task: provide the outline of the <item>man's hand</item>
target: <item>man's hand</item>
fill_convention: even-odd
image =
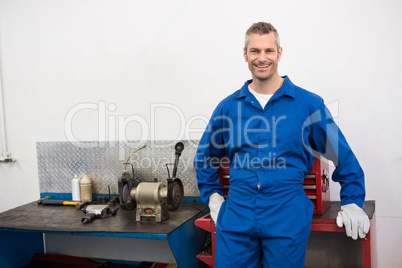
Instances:
[[[215,224],[216,224],[219,211],[221,206],[224,201],[224,197],[219,194],[215,192],[216,193],[211,194],[209,198],[209,205],[211,218],[212,218]]]
[[[341,206],[341,211],[339,211],[336,220],[338,227],[342,227],[344,224],[346,231],[346,235],[353,238],[355,240],[359,237],[364,239],[369,230],[370,224],[369,219],[365,212],[358,206],[353,203],[347,205]]]

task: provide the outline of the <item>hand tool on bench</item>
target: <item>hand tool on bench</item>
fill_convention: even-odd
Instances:
[[[76,206],[77,203],[81,203],[78,201],[74,201],[58,200],[47,199],[42,201],[42,205],[46,205],[63,206],[68,206],[66,205]]]

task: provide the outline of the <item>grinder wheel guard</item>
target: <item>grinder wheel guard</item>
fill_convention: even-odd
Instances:
[[[118,180],[118,187],[120,199],[120,205],[123,209],[128,210],[134,210],[136,207],[136,203],[135,199],[131,198],[131,190],[136,187],[137,187],[140,182],[135,177],[134,170],[132,164],[128,163],[127,164],[131,165],[132,170],[131,174],[126,170],[124,170],[122,175]]]
[[[169,211],[175,211],[179,209],[182,205],[184,197],[184,192],[183,185],[180,179],[175,179],[175,180],[169,183],[168,184],[168,207]]]
[[[129,190],[128,184],[124,184],[122,191],[121,199],[123,204],[125,204],[130,201]]]

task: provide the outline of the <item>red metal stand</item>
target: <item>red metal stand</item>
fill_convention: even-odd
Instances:
[[[372,213],[370,220],[370,230],[364,239],[360,239],[362,243],[362,262],[363,268],[377,268],[376,239],[376,221],[375,212]],[[311,226],[311,231],[324,232],[345,232],[345,227],[339,228],[336,224],[336,219],[321,219],[313,218]]]
[[[198,254],[197,257],[199,259],[211,267],[214,267],[215,259],[215,249],[216,231],[216,227],[213,221],[210,216],[210,214],[208,214],[204,216],[196,220],[195,220],[194,224],[199,227],[211,233],[212,249],[212,256],[211,254],[203,253]]]

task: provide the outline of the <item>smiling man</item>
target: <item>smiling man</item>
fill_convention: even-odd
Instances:
[[[369,219],[362,209],[365,196],[364,174],[356,158],[320,97],[293,84],[287,76],[281,77],[278,73],[278,64],[281,58],[282,52],[277,31],[270,23],[260,22],[254,24],[247,30],[244,51],[244,57],[251,72],[252,79],[248,81],[237,91],[220,102],[213,114],[200,142],[194,161],[200,195],[203,201],[209,204],[212,218],[217,226],[215,267],[264,267],[304,267],[305,248],[310,232],[313,209],[313,204],[306,196],[303,189],[303,180],[313,165],[315,155],[319,153],[334,162],[336,168],[332,176],[333,180],[341,184],[341,210],[338,215],[337,223],[340,227],[345,224],[346,234],[354,239],[364,238],[369,228]],[[223,156],[227,156],[230,166],[230,189],[226,201],[222,195],[223,191],[219,181],[218,169],[219,165],[218,159]]]
[[[262,94],[273,94],[282,84],[284,79],[278,75],[278,63],[280,60],[282,53],[282,47],[279,46],[279,38],[275,31],[271,31],[267,34],[252,33],[253,27],[246,33],[247,37],[244,52],[244,57],[252,74],[253,80],[249,86],[256,92]]]

